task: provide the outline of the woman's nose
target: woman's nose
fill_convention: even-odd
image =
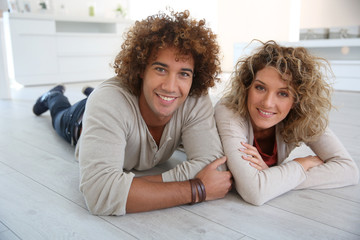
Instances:
[[[262,103],[264,106],[265,107],[271,107],[273,106],[275,101],[274,96],[275,95],[271,93],[267,93],[264,97]]]

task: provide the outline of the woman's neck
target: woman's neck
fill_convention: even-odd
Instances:
[[[254,138],[255,138],[257,143],[261,149],[262,152],[267,154],[270,155],[273,153],[274,146],[275,142],[275,127],[273,127],[268,129],[255,132],[254,130]]]
[[[275,135],[275,126],[272,127],[267,129],[261,130],[257,130],[259,131],[254,130],[254,138],[256,138],[258,140],[266,140],[273,139]]]

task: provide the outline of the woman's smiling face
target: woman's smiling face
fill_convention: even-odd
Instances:
[[[288,83],[283,80],[275,68],[271,67],[265,67],[257,72],[248,92],[247,105],[254,131],[257,132],[271,128],[286,118],[294,104],[294,99],[289,90]]]

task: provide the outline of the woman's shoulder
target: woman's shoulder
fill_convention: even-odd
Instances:
[[[243,121],[246,121],[246,118],[242,117],[239,113],[227,106],[226,101],[225,99],[220,99],[215,105],[214,109],[215,113],[215,116],[220,118],[223,119],[227,118],[236,119]]]
[[[240,114],[227,106],[225,101],[224,99],[220,99],[215,105],[214,109],[215,113],[215,119],[218,125],[220,125],[224,124],[232,126],[232,128],[237,128],[248,129],[250,126],[250,121],[248,117],[241,116]]]

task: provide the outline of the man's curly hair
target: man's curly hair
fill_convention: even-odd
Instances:
[[[210,29],[205,26],[205,20],[196,21],[190,18],[188,9],[183,12],[177,12],[171,11],[171,15],[160,13],[148,17],[141,21],[136,21],[134,26],[127,32],[119,54],[116,57],[114,64],[115,72],[119,80],[123,86],[136,96],[140,95],[142,81],[141,76],[150,60],[149,58],[156,56],[158,50],[170,47],[175,47],[178,51],[179,58],[190,55],[194,58],[194,75],[192,84],[189,95],[193,95],[198,96],[207,94],[208,88],[215,86],[215,81],[219,81],[218,75],[220,74],[219,47],[216,40],[216,36]]]
[[[324,59],[311,55],[304,47],[286,47],[280,46],[274,41],[269,41],[265,43],[259,41],[262,45],[252,55],[239,60],[236,65],[236,69],[231,78],[231,85],[224,97],[226,106],[238,113],[243,117],[249,117],[247,106],[248,91],[258,71],[268,66],[274,67],[282,77],[283,80],[289,83],[289,89],[291,94],[294,98],[294,106],[283,121],[284,127],[281,132],[282,136],[286,142],[298,145],[302,142],[307,142],[312,141],[324,132],[328,124],[328,116],[332,106],[331,101],[332,86],[327,82],[330,80],[329,75],[333,75],[328,62]]]

